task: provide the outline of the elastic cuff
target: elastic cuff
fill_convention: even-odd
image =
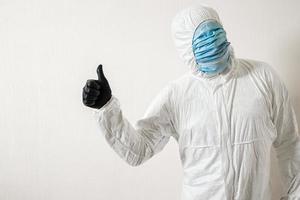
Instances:
[[[114,96],[112,95],[109,101],[104,104],[100,109],[93,109],[94,111],[94,113],[99,114],[105,112],[103,111],[107,111],[110,110],[113,106],[114,105],[116,104],[119,105],[118,99]]]

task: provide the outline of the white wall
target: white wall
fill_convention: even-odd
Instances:
[[[84,107],[81,101],[81,91],[86,79],[97,77],[95,71],[98,64],[102,63],[114,93],[120,100],[126,117],[134,123],[141,116],[152,99],[167,82],[178,77],[188,69],[178,58],[170,36],[170,22],[177,11],[196,1],[186,0],[57,0],[46,1],[30,0],[25,1],[1,0],[0,5],[0,142],[0,200],[7,200],[105,200],[129,199],[136,200],[179,200],[181,187],[181,170],[177,144],[173,139],[162,152],[140,167],[133,168],[124,163],[108,146],[99,132],[90,109]],[[263,60],[273,65],[279,73],[289,89],[298,118],[300,119],[299,63],[300,51],[300,0],[283,1],[279,0],[249,0],[245,1],[233,0],[206,0],[201,2],[210,5],[218,11],[237,56]],[[279,199],[280,185],[275,160],[272,173],[273,178],[274,200]]]

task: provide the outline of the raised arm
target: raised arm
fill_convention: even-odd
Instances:
[[[101,130],[110,146],[114,149],[117,154],[129,164],[133,166],[140,165],[157,153],[160,152],[169,140],[170,136],[175,133],[172,121],[172,100],[171,87],[167,86],[162,90],[152,102],[142,119],[138,120],[134,126],[128,121],[122,112],[118,99],[113,95],[101,108],[96,110],[97,121]],[[101,98],[101,94],[98,94],[99,98]]]

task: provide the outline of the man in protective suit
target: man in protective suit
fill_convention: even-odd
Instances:
[[[182,196],[182,200],[271,200],[270,179],[270,158],[271,146],[275,148],[285,188],[285,193],[282,200],[300,200],[300,142],[295,114],[291,104],[288,92],[284,84],[279,78],[274,69],[266,63],[253,60],[236,58],[221,22],[216,11],[211,8],[203,6],[189,7],[177,14],[172,24],[172,32],[176,47],[185,64],[190,67],[190,71],[178,79],[169,83],[152,102],[142,119],[138,120],[135,126],[131,125],[122,112],[118,99],[111,92],[109,84],[103,73],[102,65],[98,67],[98,80],[88,80],[83,90],[83,103],[87,106],[96,109],[99,126],[107,141],[120,157],[133,166],[140,165],[162,150],[172,136],[178,141],[184,173]]]

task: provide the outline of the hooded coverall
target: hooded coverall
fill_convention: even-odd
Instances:
[[[203,6],[198,6],[185,9],[176,15],[172,24],[173,39],[181,57],[190,70],[181,77],[169,83],[157,96],[152,102],[142,119],[133,125],[127,120],[121,109],[118,99],[114,96],[100,109],[96,111],[97,121],[107,141],[120,157],[133,166],[140,165],[162,150],[172,136],[178,142],[184,174],[182,189],[182,200],[271,200],[270,177],[270,157],[271,147],[275,148],[285,188],[285,194],[281,200],[300,200],[300,141],[295,113],[291,103],[287,89],[273,68],[267,63],[253,60],[236,58],[231,47],[231,63],[226,70],[217,76],[210,77],[198,70],[192,50],[192,37],[197,26],[205,20],[212,19],[221,22],[216,11],[211,8]]]

